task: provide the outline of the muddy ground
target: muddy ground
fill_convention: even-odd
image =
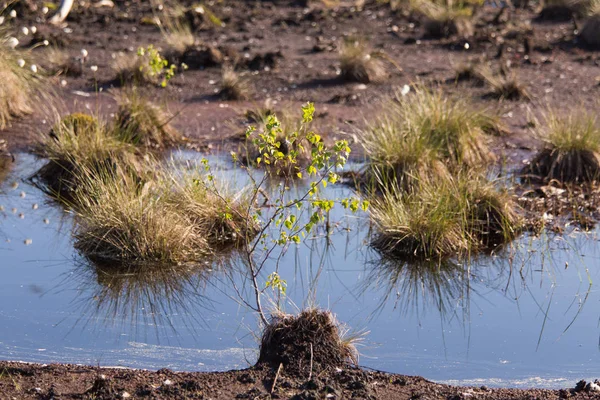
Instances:
[[[381,109],[379,100],[406,84],[422,83],[440,87],[449,94],[471,99],[476,106],[499,112],[508,129],[506,136],[490,138],[502,164],[514,169],[530,159],[541,144],[535,137],[533,127],[547,106],[565,109],[569,106],[591,109],[598,106],[600,95],[600,52],[587,49],[578,42],[573,21],[537,21],[537,4],[506,12],[498,19],[498,8],[485,7],[477,12],[475,35],[466,39],[456,36],[434,40],[424,36],[421,17],[402,11],[393,11],[386,2],[366,1],[362,9],[347,0],[328,8],[323,2],[267,1],[227,0],[207,3],[209,8],[224,23],[220,28],[203,20],[194,32],[198,40],[227,56],[254,88],[248,101],[223,101],[217,96],[222,66],[206,64],[177,74],[166,88],[147,86],[144,91],[175,114],[173,123],[199,150],[216,151],[236,147],[248,121],[244,113],[269,101],[277,108],[299,109],[300,103],[315,101],[320,131],[331,138],[344,136],[354,142],[355,129]],[[295,398],[462,399],[472,398],[507,399],[593,398],[598,396],[583,387],[558,391],[466,388],[435,384],[420,378],[351,369],[316,377],[280,377],[273,390],[274,371],[266,367],[220,373],[176,373],[166,370],[155,372],[62,365],[43,366],[0,361],[0,399],[100,399],[131,398],[219,398]],[[48,78],[53,94],[50,100],[42,100],[34,114],[0,132],[0,142],[5,139],[8,151],[28,151],[47,131],[56,112],[63,113],[79,110],[98,111],[108,119],[116,107],[114,97],[120,86],[111,67],[114,55],[122,52],[134,55],[138,47],[152,44],[165,51],[168,47],[159,28],[148,23],[155,15],[149,1],[115,1],[114,8],[91,6],[81,1],[61,28],[50,27],[42,21],[41,2],[30,1],[31,7],[21,7],[13,27],[36,26],[37,34],[20,38],[22,45],[46,40],[67,52],[81,67],[81,74],[57,75]],[[373,49],[386,54],[387,78],[380,83],[348,83],[339,78],[339,39],[351,35],[367,39]],[[474,58],[492,62],[495,67],[510,65],[530,92],[530,100],[509,101],[490,98],[487,86],[455,79],[455,66]],[[44,65],[44,48],[32,50]],[[88,51],[87,59],[80,61],[82,48]],[[354,143],[355,155],[360,158],[360,146]]]
[[[195,32],[198,41],[220,51],[227,64],[235,63],[253,89],[249,101],[221,101],[217,95],[222,67],[205,60],[189,70],[178,73],[167,88],[146,87],[146,91],[153,99],[166,105],[176,116],[173,122],[185,135],[213,148],[234,144],[248,122],[244,115],[246,111],[270,101],[276,109],[298,109],[300,103],[315,101],[321,133],[336,137],[354,133],[354,126],[360,125],[380,109],[379,99],[394,92],[398,87],[419,82],[443,88],[447,93],[471,99],[477,106],[498,112],[509,129],[509,136],[495,139],[495,149],[516,164],[532,157],[532,150],[539,146],[531,128],[547,106],[591,108],[597,106],[600,93],[600,52],[587,49],[578,42],[573,21],[538,21],[537,5],[505,12],[497,22],[498,8],[485,7],[477,12],[474,36],[466,39],[456,36],[432,40],[425,36],[420,17],[402,10],[394,11],[384,2],[368,1],[359,10],[349,1],[338,2],[338,7],[328,8],[321,2],[311,1],[306,8],[293,1],[228,1],[211,2],[210,9],[225,25],[219,28],[207,22],[200,23]],[[153,44],[167,54],[169,46],[158,27],[146,24],[155,15],[149,1],[115,1],[115,8],[79,6],[69,16],[63,28],[54,28],[43,23],[42,13],[23,7],[13,26],[37,26],[37,34],[20,38],[22,43],[48,40],[53,45],[66,50],[73,59],[80,59],[82,48],[88,51],[80,76],[61,75],[51,78],[54,97],[49,104],[41,104],[35,115],[16,123],[0,134],[12,149],[26,150],[38,136],[49,128],[42,123],[52,120],[54,108],[62,112],[77,110],[101,111],[108,116],[114,107],[113,94],[119,91],[112,65],[119,52],[134,55],[139,47]],[[508,65],[516,72],[531,94],[531,100],[512,101],[489,98],[489,88],[470,81],[455,81],[455,67],[469,60],[491,61],[494,68]],[[349,36],[366,39],[373,50],[385,53],[387,77],[383,82],[366,84],[344,82],[338,75],[340,65],[338,51],[341,38]],[[33,51],[44,65],[44,46]]]
[[[276,370],[261,366],[244,370],[213,373],[174,372],[166,369],[153,371],[90,367],[71,365],[44,365],[9,362],[0,362],[0,399],[86,399],[107,400],[129,398],[170,399],[295,399],[299,400],[320,399],[457,399],[587,399],[600,398],[600,392],[595,392],[596,383],[579,382],[575,388],[556,390],[534,389],[527,390],[511,389],[490,389],[486,387],[456,387],[430,382],[423,378],[383,373],[344,367],[330,373],[309,377],[278,375]]]

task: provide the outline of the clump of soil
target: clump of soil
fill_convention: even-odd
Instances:
[[[317,309],[303,310],[298,316],[283,314],[276,314],[264,331],[261,343],[258,364],[267,364],[277,369],[281,363],[283,367],[283,371],[289,375],[310,375],[324,371],[331,371],[347,363],[356,361],[355,350],[351,344],[343,341],[340,334],[339,326],[331,312]]]

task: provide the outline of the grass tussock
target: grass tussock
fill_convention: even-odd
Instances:
[[[0,139],[0,183],[4,181],[4,180],[8,175],[11,168],[14,162],[14,156],[8,152],[7,147],[7,143],[4,139]]]
[[[163,38],[167,45],[168,49],[168,53],[178,54],[180,56],[193,47],[196,41],[189,25],[177,19],[168,19],[165,23],[165,27],[162,31]]]
[[[580,37],[583,42],[589,46],[595,48],[600,48],[600,1],[594,1],[588,9],[588,17],[585,21],[580,33]]]
[[[160,81],[158,75],[152,73],[147,56],[140,56],[135,53],[119,53],[113,61],[111,67],[115,75],[115,81],[122,85],[159,85]]]
[[[453,65],[454,73],[454,81],[458,82],[465,81],[471,81],[477,84],[484,85],[484,79],[481,75],[479,71],[479,62],[473,61],[467,61],[465,62],[461,62]]]
[[[522,172],[527,175],[536,175],[547,181],[555,179],[562,182],[589,182],[597,180],[600,176],[600,124],[597,117],[594,113],[585,111],[573,112],[565,116],[560,115],[553,111],[549,111],[546,115],[545,129],[539,132],[539,136],[546,143],[545,148],[540,151]]]
[[[494,160],[494,155],[488,150],[484,134],[499,126],[497,118],[473,107],[469,103],[444,96],[441,91],[432,91],[418,86],[412,94],[406,96],[398,95],[384,104],[385,113],[374,123],[367,124],[367,127],[359,132],[365,150],[370,159],[370,166],[377,170],[377,176],[387,179],[391,176],[401,180],[417,177],[426,171],[434,171],[439,174],[446,170],[463,165],[474,167],[485,165]]]
[[[117,176],[110,171],[85,170],[80,181],[80,187],[75,195],[76,212],[78,224],[75,235],[77,249],[88,258],[121,262],[194,263],[204,259],[220,248],[250,239],[256,232],[256,226],[242,217],[249,206],[244,194],[215,196],[204,185],[205,177],[198,175],[179,177],[163,169],[148,167],[154,170],[152,180],[140,181],[134,176],[124,173]]]
[[[400,192],[396,190],[385,190],[381,197],[374,199],[371,209],[372,219],[378,232],[371,244],[383,253],[402,259],[425,259],[442,260],[453,257],[461,259],[478,252],[492,249],[505,243],[515,237],[521,226],[521,220],[516,211],[516,207],[510,195],[482,177],[469,173],[461,173],[453,177],[449,176],[421,178],[412,192]]]
[[[40,76],[30,68],[32,64],[27,52],[14,46],[12,41],[16,39],[10,37],[1,30],[0,32],[0,130],[6,128],[13,119],[22,117],[29,114],[33,111],[34,102],[41,92],[42,86]]]
[[[479,6],[479,2],[460,1],[456,2],[450,0],[446,1],[418,0],[410,0],[410,6],[411,10],[424,16],[423,28],[425,36],[433,38],[445,38],[456,35],[464,37],[469,37],[473,35],[474,31],[473,25],[471,20],[477,6]]]
[[[251,95],[251,87],[247,79],[241,77],[232,67],[224,67],[222,73],[221,84],[221,88],[219,92],[219,97],[223,100],[248,100]]]
[[[37,147],[37,154],[46,158],[50,161],[37,172],[36,177],[41,180],[44,188],[49,194],[59,198],[70,199],[71,195],[79,185],[79,178],[84,170],[115,169],[117,164],[137,169],[132,147],[116,139],[105,123],[90,115],[79,113],[66,116],[59,120],[52,129],[50,133]]]
[[[306,376],[338,368],[347,363],[358,364],[358,354],[351,340],[342,338],[344,331],[331,312],[315,309],[303,310],[299,315],[291,315],[280,313],[273,315],[269,324],[265,329],[262,336],[258,364],[267,364],[275,368],[283,364],[283,373]]]
[[[118,110],[116,114],[114,132],[115,136],[119,141],[141,147],[156,149],[163,149],[181,143],[183,137],[170,123],[171,117],[159,106],[153,103],[142,95],[134,88],[122,92],[117,96]]]
[[[528,100],[532,98],[526,84],[514,70],[508,71],[501,69],[499,73],[494,73],[490,67],[485,64],[478,69],[480,75],[491,90],[490,95],[495,98],[499,99],[514,100]]]
[[[57,47],[48,47],[43,50],[43,64],[45,69],[49,74],[56,75],[63,75],[77,77],[82,75],[83,71],[83,63],[79,60],[69,55],[69,53],[64,50]]]
[[[340,52],[341,76],[345,81],[363,83],[380,82],[384,80],[387,75],[383,60],[376,54],[371,51],[367,44],[363,41],[352,38],[347,38],[341,42]]]

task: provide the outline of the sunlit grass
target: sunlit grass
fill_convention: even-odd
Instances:
[[[492,96],[499,99],[514,100],[527,100],[531,98],[531,95],[525,82],[516,71],[512,70],[508,71],[502,70],[498,73],[494,73],[488,65],[483,64],[477,68],[478,73],[483,79],[486,84],[490,87]]]
[[[427,36],[435,38],[448,37],[453,35],[470,36],[473,34],[473,26],[471,20],[473,16],[475,8],[481,4],[477,1],[460,1],[456,2],[451,0],[445,1],[419,0],[409,0],[410,9],[425,16],[424,27],[424,31]]]
[[[111,170],[88,169],[81,172],[80,185],[75,195],[77,223],[76,234],[76,247],[85,255],[91,258],[120,261],[169,263],[198,262],[223,246],[234,244],[252,238],[256,231],[254,223],[245,219],[249,205],[243,191],[235,194],[222,190],[219,197],[205,187],[210,182],[204,175],[191,173],[182,177],[157,166],[146,168],[153,171],[151,179],[139,180],[137,176],[125,173],[115,174]]]
[[[463,100],[447,97],[440,91],[434,91],[417,86],[412,94],[404,96],[400,94],[383,104],[384,113],[374,122],[367,122],[367,127],[359,131],[359,138],[369,158],[369,165],[384,175],[387,170],[399,181],[425,170],[436,170],[438,174],[445,169],[463,165],[474,167],[483,166],[496,159],[487,146],[484,134],[498,124],[498,119],[492,115],[480,110]]]
[[[353,38],[345,38],[341,44],[340,51],[341,77],[347,81],[365,83],[376,82],[384,80],[386,76],[386,71],[382,59],[372,52],[365,41]]]
[[[251,87],[247,79],[243,77],[231,67],[224,67],[222,72],[221,85],[219,96],[224,100],[247,100],[251,94]]]
[[[382,252],[404,259],[426,259],[441,260],[451,257],[463,258],[475,253],[496,247],[514,238],[520,229],[521,220],[516,211],[516,207],[510,195],[482,177],[471,172],[463,172],[453,176],[434,176],[420,179],[411,192],[403,192],[392,189],[384,189],[382,195],[372,200],[371,215],[377,233],[371,244]]]
[[[51,195],[58,197],[70,196],[79,183],[79,179],[83,170],[92,170],[100,168],[111,168],[117,163],[128,165],[132,167],[136,164],[132,146],[118,140],[104,122],[89,114],[75,113],[62,118],[58,118],[51,132],[38,144],[36,152],[50,161],[38,171],[37,176]]]
[[[151,101],[134,88],[121,91],[116,97],[118,104],[118,110],[116,114],[115,121],[114,134],[117,139],[125,143],[148,148],[163,149],[182,142],[182,135],[170,125],[171,118],[164,109]]]
[[[543,125],[538,134],[545,144],[545,148],[539,152],[525,169],[524,173],[537,175],[546,180],[556,179],[560,181],[575,182],[593,181],[600,177],[600,124],[595,113],[590,111],[573,111],[566,115],[562,115],[557,111],[551,110],[546,113]]]
[[[3,29],[0,29],[0,129],[5,129],[13,119],[23,117],[33,112],[34,103],[41,94],[41,79],[37,72],[37,68],[32,64],[31,59],[28,52],[17,47],[18,43],[14,37],[10,37]]]

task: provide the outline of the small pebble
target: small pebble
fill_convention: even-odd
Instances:
[[[25,239],[24,242],[25,245],[28,246],[32,244],[32,239]]]

